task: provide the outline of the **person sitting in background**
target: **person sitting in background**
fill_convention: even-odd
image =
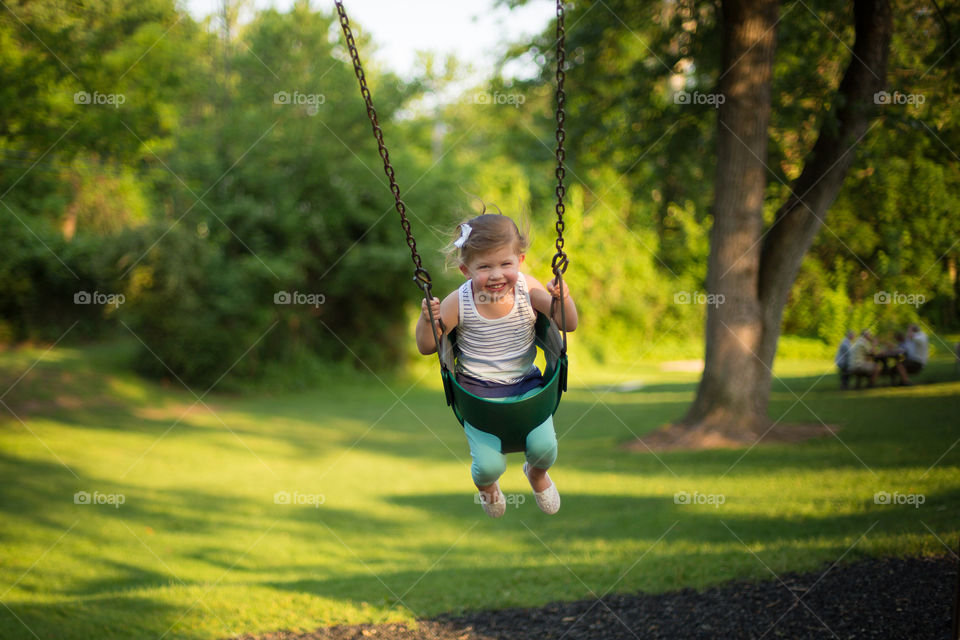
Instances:
[[[848,329],[844,338],[840,344],[835,356],[835,363],[839,371],[840,377],[841,390],[846,390],[849,388],[850,368],[850,353],[855,333],[854,331]]]
[[[906,353],[906,343],[907,339],[904,333],[900,331],[894,331],[893,335],[894,341],[894,349],[898,352],[902,354]]]
[[[881,368],[881,364],[874,360],[874,344],[871,332],[867,329],[863,329],[860,336],[850,349],[850,374],[858,376],[857,387],[859,389],[859,377],[868,377],[868,387],[874,387],[876,378]]]
[[[906,339],[903,344],[905,358],[902,364],[907,373],[913,374],[918,373],[925,367],[928,359],[929,346],[927,337],[923,331],[915,324],[911,324],[908,329]]]

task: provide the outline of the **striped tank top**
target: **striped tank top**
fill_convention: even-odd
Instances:
[[[457,342],[460,352],[457,364],[457,372],[466,374],[475,379],[500,384],[514,384],[533,373],[540,373],[533,363],[537,353],[534,345],[536,313],[531,304],[524,275],[520,273],[514,289],[514,306],[505,316],[495,319],[486,318],[480,315],[475,305],[471,280],[467,280],[459,289],[459,322],[457,332]]]

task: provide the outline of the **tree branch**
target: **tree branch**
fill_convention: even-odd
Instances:
[[[854,149],[867,131],[871,118],[876,115],[875,94],[884,88],[892,27],[891,10],[888,0],[856,0],[854,7],[856,37],[850,61],[837,91],[835,111],[824,118],[817,141],[807,158],[803,171],[791,186],[791,194],[776,214],[774,223],[763,243],[759,284],[760,303],[776,312],[777,332],[782,308],[803,259],[822,223],[828,209],[837,196],[855,155]]]

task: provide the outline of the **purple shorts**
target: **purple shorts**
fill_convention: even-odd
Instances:
[[[457,382],[466,390],[479,397],[492,398],[500,398],[517,395],[521,395],[533,389],[543,386],[544,382],[540,368],[534,367],[532,372],[527,374],[517,382],[509,384],[503,384],[476,378],[463,373],[456,373]]]

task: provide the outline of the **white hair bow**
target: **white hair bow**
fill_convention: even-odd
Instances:
[[[461,235],[453,244],[458,248],[462,248],[464,244],[467,240],[473,228],[468,224],[464,223],[461,226]]]

